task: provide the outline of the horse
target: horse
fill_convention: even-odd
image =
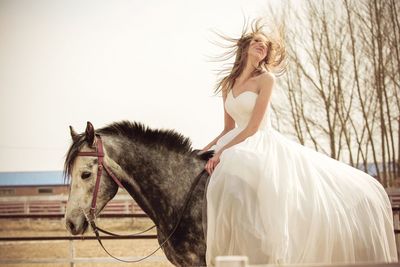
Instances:
[[[201,153],[191,147],[190,139],[173,130],[159,129],[152,129],[139,122],[119,121],[95,130],[92,124],[88,122],[84,133],[78,134],[70,125],[70,132],[72,139],[72,143],[67,152],[64,167],[64,178],[70,180],[70,191],[66,207],[65,221],[67,230],[73,235],[83,234],[88,228],[87,214],[90,213],[92,198],[96,185],[96,178],[98,171],[98,158],[93,156],[83,157],[78,155],[95,152],[99,136],[103,145],[104,162],[119,181],[140,207],[156,225],[158,241],[162,248],[168,260],[173,264],[179,266],[205,266],[205,253],[206,249],[205,234],[203,219],[205,190],[209,175],[204,170],[205,163],[212,156],[213,151]],[[106,205],[116,194],[118,190],[117,182],[106,172],[100,172],[99,177],[98,193],[95,194],[96,204],[92,215],[97,216]],[[192,189],[190,198],[187,203],[187,208],[180,214],[186,196],[195,178],[200,175],[199,181]],[[168,237],[174,229],[172,236]]]

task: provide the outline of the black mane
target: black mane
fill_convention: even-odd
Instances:
[[[124,120],[125,121],[115,122],[95,131],[95,133],[101,135],[120,136],[141,142],[147,145],[151,145],[158,144],[163,146],[170,150],[180,153],[192,153],[197,154],[198,150],[193,150],[190,139],[173,130],[161,129],[152,129],[139,122],[132,122]],[[67,153],[64,168],[64,178],[67,179],[70,177],[73,163],[82,145],[86,142],[85,133],[79,134],[79,135],[71,145]],[[204,160],[208,160],[212,156],[213,152],[212,151],[201,154],[199,157]]]
[[[136,140],[148,145],[155,144],[160,144],[171,150],[183,153],[187,153],[192,151],[191,142],[189,138],[185,137],[181,134],[173,130],[159,129],[152,129],[139,122],[122,121],[113,123],[103,128],[96,130],[96,133],[101,135],[120,136],[125,137],[132,140]]]

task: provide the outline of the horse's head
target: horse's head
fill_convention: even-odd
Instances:
[[[70,125],[71,136],[73,141],[66,157],[64,173],[66,177],[70,178],[70,190],[67,204],[65,217],[66,221],[66,227],[72,235],[82,234],[86,231],[88,224],[87,220],[88,216],[97,216],[104,207],[115,195],[118,189],[117,184],[103,171],[98,168],[100,159],[96,156],[99,152],[98,144],[99,140],[96,136],[92,123],[88,122],[85,133],[77,134]],[[92,202],[94,194],[95,198],[96,209],[91,213]],[[98,191],[96,197],[96,181],[98,178],[98,173],[100,173]]]

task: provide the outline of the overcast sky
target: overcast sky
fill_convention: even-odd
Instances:
[[[0,0],[0,171],[28,171],[61,170],[70,139],[68,126],[72,125],[78,132],[84,131],[86,122],[91,121],[97,129],[118,120],[140,121],[153,128],[173,129],[191,138],[194,148],[201,148],[211,141],[223,128],[222,98],[213,96],[215,77],[213,71],[218,65],[209,62],[209,57],[222,51],[210,41],[218,40],[211,28],[237,38],[242,28],[244,15],[250,18],[268,15],[267,0],[259,1],[232,0],[216,1],[209,0],[195,1],[108,1]],[[279,7],[279,0],[273,0],[272,4]]]

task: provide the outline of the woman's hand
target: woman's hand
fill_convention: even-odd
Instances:
[[[220,158],[221,152],[216,152],[213,157],[209,159],[205,166],[206,171],[211,175],[217,165],[220,161]]]

